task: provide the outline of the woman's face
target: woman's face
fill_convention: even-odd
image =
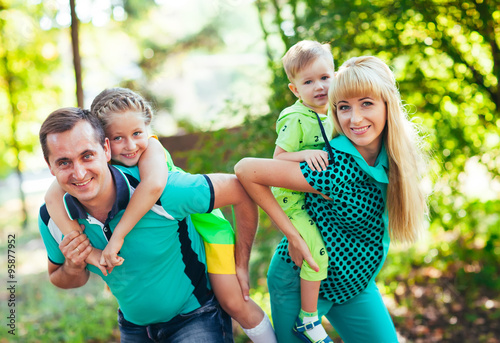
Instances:
[[[342,99],[337,102],[337,116],[342,130],[346,136],[353,144],[369,164],[374,163],[380,151],[382,140],[382,134],[386,124],[387,116],[386,104],[382,99],[371,95],[366,95],[347,99]]]

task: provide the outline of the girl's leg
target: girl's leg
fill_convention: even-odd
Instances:
[[[365,290],[354,298],[341,305],[333,305],[324,299],[320,298],[318,305],[320,314],[325,314],[328,319],[342,338],[345,343],[371,343],[375,342],[394,343],[398,342],[396,331],[394,325],[380,293],[374,282],[371,282]]]
[[[240,285],[235,274],[209,274],[210,281],[214,292],[222,308],[241,325],[244,331],[251,340],[256,343],[271,343],[276,342],[274,331],[268,317],[260,307],[252,300],[245,301],[243,297]]]

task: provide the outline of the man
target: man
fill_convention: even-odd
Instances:
[[[119,302],[119,320],[122,342],[233,342],[230,317],[221,309],[210,288],[206,271],[203,242],[190,221],[189,214],[209,212],[214,208],[233,204],[238,224],[236,247],[236,259],[238,275],[244,295],[248,295],[248,261],[257,223],[257,207],[243,189],[234,175],[213,174],[208,176],[171,173],[164,191],[158,202],[141,220],[129,234],[121,250],[125,263],[105,277],[99,269],[84,262],[93,247],[102,249],[127,206],[130,196],[140,179],[137,168],[115,167],[107,164],[110,159],[110,145],[98,120],[86,111],[76,108],[63,108],[50,114],[41,127],[40,140],[45,159],[58,184],[66,191],[65,202],[69,217],[77,220],[86,228],[83,233],[74,232],[64,237],[51,219],[44,205],[40,209],[39,227],[48,253],[48,270],[51,282],[61,288],[82,287],[89,280],[89,270],[102,276]]]

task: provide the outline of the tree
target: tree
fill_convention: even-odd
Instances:
[[[28,219],[24,198],[22,173],[26,167],[24,160],[29,152],[32,152],[37,145],[37,128],[38,116],[45,107],[37,107],[39,98],[57,99],[58,87],[45,77],[47,73],[56,68],[58,63],[53,54],[54,50],[49,38],[50,34],[41,30],[37,21],[42,15],[41,5],[34,5],[26,6],[21,2],[14,1],[8,5],[0,1],[0,77],[0,112],[4,115],[0,117],[1,128],[0,151],[0,175],[4,176],[14,169],[19,179],[19,191],[22,202],[22,222],[25,227]],[[50,106],[50,100],[45,105]]]
[[[71,37],[73,56],[73,62],[75,74],[76,88],[76,94],[78,107],[84,108],[84,96],[82,82],[81,62],[81,58],[79,48],[79,22],[76,11],[75,4],[75,0],[70,0],[71,24]]]
[[[432,193],[429,198],[431,209],[430,233],[433,239],[429,246],[433,254],[410,261],[401,256],[393,256],[398,262],[398,268],[385,267],[386,279],[404,280],[403,271],[409,275],[419,275],[412,269],[433,267],[440,272],[435,275],[446,275],[447,289],[435,286],[445,292],[454,292],[454,303],[460,312],[449,308],[448,318],[458,318],[457,330],[449,336],[454,339],[479,341],[478,330],[464,313],[480,312],[476,304],[480,296],[489,296],[500,288],[498,252],[500,248],[498,237],[500,203],[497,186],[496,194],[486,187],[481,193],[466,191],[464,185],[477,178],[470,170],[484,170],[485,183],[490,182],[490,188],[500,181],[500,117],[500,87],[500,2],[496,0],[459,1],[444,0],[392,1],[387,0],[347,2],[343,1],[295,0],[261,0],[256,2],[269,47],[277,47],[271,52],[269,62],[274,71],[273,96],[270,100],[270,108],[275,111],[283,107],[283,101],[288,101],[284,75],[280,69],[278,60],[291,45],[302,39],[313,39],[323,42],[330,42],[337,66],[354,55],[376,55],[389,63],[394,69],[403,99],[410,105],[410,114],[422,127],[423,132],[427,137],[427,150],[432,153],[431,167]],[[390,285],[404,285],[400,281]],[[408,269],[401,268],[404,262]]]

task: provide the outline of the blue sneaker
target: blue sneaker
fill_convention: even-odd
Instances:
[[[301,340],[306,343],[333,343],[333,341],[328,335],[323,339],[322,339],[315,341],[310,338],[305,332],[312,329],[317,326],[321,326],[321,319],[316,320],[318,321],[311,322],[304,324],[302,320],[298,317],[297,318],[295,324],[292,330],[295,336],[299,338]]]

